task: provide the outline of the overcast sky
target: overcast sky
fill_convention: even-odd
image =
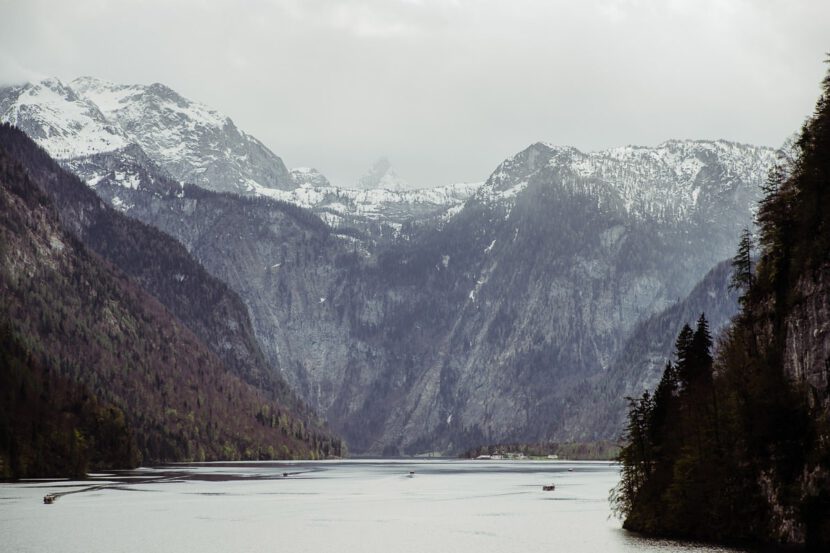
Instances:
[[[281,156],[289,167],[314,166],[339,184],[352,184],[378,156],[387,155],[399,175],[418,186],[484,180],[502,159],[538,140],[593,150],[628,144],[653,145],[670,138],[719,138],[775,146],[799,128],[816,101],[830,43],[830,0],[569,0],[355,0],[0,0],[0,81],[6,83],[48,76],[70,79],[85,74],[125,83],[165,83],[185,96],[219,109]]]

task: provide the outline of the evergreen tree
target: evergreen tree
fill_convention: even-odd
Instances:
[[[688,377],[691,370],[692,356],[692,342],[694,334],[691,328],[688,324],[684,324],[675,343],[675,356],[677,360],[677,371],[678,381],[682,386],[686,386],[689,379]]]
[[[691,345],[691,364],[693,368],[691,375],[694,383],[704,385],[711,384],[713,364],[712,350],[713,342],[707,321],[703,312],[698,319],[696,329],[692,338]]]
[[[734,271],[729,286],[730,290],[736,290],[740,292],[739,303],[743,306],[751,294],[754,277],[752,271],[752,254],[754,247],[754,242],[752,234],[747,227],[742,232],[737,252],[732,261]]]
[[[657,446],[664,443],[670,431],[669,424],[672,420],[676,406],[679,389],[678,384],[677,371],[674,365],[668,361],[661,379],[654,393],[654,405],[652,411],[650,423],[650,431],[652,442]]]
[[[676,341],[677,375],[679,383],[686,390],[711,380],[713,359],[711,354],[712,340],[705,315],[701,313],[694,332],[688,324],[683,327]]]
[[[638,399],[626,398],[629,404],[628,420],[623,438],[625,445],[621,448],[618,459],[622,466],[620,483],[612,494],[612,506],[619,515],[626,518],[630,515],[635,500],[646,486],[652,469],[653,462],[650,435],[650,424],[654,404],[651,395],[647,391]]]

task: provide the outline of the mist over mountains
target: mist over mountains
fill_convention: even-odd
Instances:
[[[717,311],[716,321],[726,321],[738,308],[725,289],[729,268],[717,264],[733,255],[741,228],[750,226],[762,185],[775,157],[771,149],[722,141],[671,140],[654,147],[622,147],[588,154],[569,147],[537,143],[503,160],[485,182],[409,191],[387,161],[378,163],[359,189],[337,188],[315,169],[287,169],[281,159],[222,115],[161,85],[117,85],[86,77],[65,84],[53,79],[0,91],[0,120],[15,124],[116,210],[173,237],[214,278],[228,286],[243,302],[267,370],[279,375],[345,439],[353,452],[371,454],[452,453],[490,441],[615,439],[623,413],[618,394],[654,384],[654,359],[669,355],[673,326],[666,339],[654,337],[661,315]],[[104,240],[113,230],[86,226],[82,215],[66,215],[66,224],[82,227],[92,240]]]

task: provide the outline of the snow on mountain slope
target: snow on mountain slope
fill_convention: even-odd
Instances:
[[[256,194],[295,204],[315,211],[329,224],[335,228],[354,223],[358,220],[396,224],[400,224],[410,219],[442,215],[450,211],[460,209],[468,198],[480,187],[483,183],[460,183],[425,189],[401,190],[377,189],[349,189],[332,186],[314,186],[311,182],[291,191],[273,190],[259,188],[255,190]],[[327,182],[323,176],[314,172]],[[292,170],[293,175],[298,170]]]
[[[142,85],[120,85],[89,77],[82,77],[71,82],[70,86],[86,99],[95,103],[106,117],[115,123],[157,163],[178,180],[199,185],[212,190],[245,193],[253,189],[252,180],[258,187],[292,189],[293,183],[281,159],[254,138],[239,130],[230,118],[202,104],[187,99],[162,84]]]
[[[256,139],[239,130],[229,118],[203,105],[184,98],[164,85],[120,85],[89,77],[83,77],[66,84],[54,78],[0,90],[0,120],[18,126],[56,158],[64,160],[116,151],[131,144],[138,145],[161,169],[178,180],[222,192],[250,193],[255,187],[293,189],[294,184],[281,159]]]
[[[532,182],[559,180],[570,186],[589,189],[601,199],[621,204],[626,211],[638,217],[654,219],[687,218],[704,202],[715,201],[724,193],[736,193],[749,188],[757,191],[775,160],[775,149],[723,141],[670,140],[655,147],[626,146],[596,152],[584,153],[572,147],[537,143],[503,161],[474,197],[482,203],[509,203]]]
[[[119,126],[110,123],[94,103],[78,95],[74,90],[56,79],[50,78],[40,82],[0,90],[0,121],[10,123],[20,128],[54,157],[61,160],[115,150],[127,146],[131,142]]]
[[[326,177],[316,169],[307,167],[300,167],[298,168],[291,169],[290,174],[293,181],[296,187],[326,187],[330,186],[330,183]]]

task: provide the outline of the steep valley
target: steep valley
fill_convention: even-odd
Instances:
[[[214,277],[227,284],[243,300],[266,361],[347,440],[352,452],[368,454],[452,453],[487,442],[615,438],[624,405],[604,400],[608,389],[627,390],[652,383],[653,365],[638,358],[638,366],[630,369],[631,341],[650,318],[685,300],[712,267],[733,254],[741,228],[751,225],[753,209],[775,154],[769,149],[719,141],[670,141],[653,148],[627,147],[586,154],[575,149],[536,143],[501,163],[486,182],[468,192],[440,194],[427,211],[411,211],[421,200],[394,200],[405,210],[379,210],[373,219],[360,219],[354,211],[334,221],[326,217],[325,203],[294,205],[281,200],[307,196],[309,183],[275,187],[253,186],[242,196],[179,183],[161,156],[137,142],[61,159],[113,207],[176,238]],[[36,138],[39,116],[28,118],[9,95],[0,105]],[[165,128],[142,127],[141,133],[161,133]],[[131,114],[127,98],[118,113]],[[324,179],[314,177],[312,185],[326,187]],[[731,316],[727,305],[718,317]]]

